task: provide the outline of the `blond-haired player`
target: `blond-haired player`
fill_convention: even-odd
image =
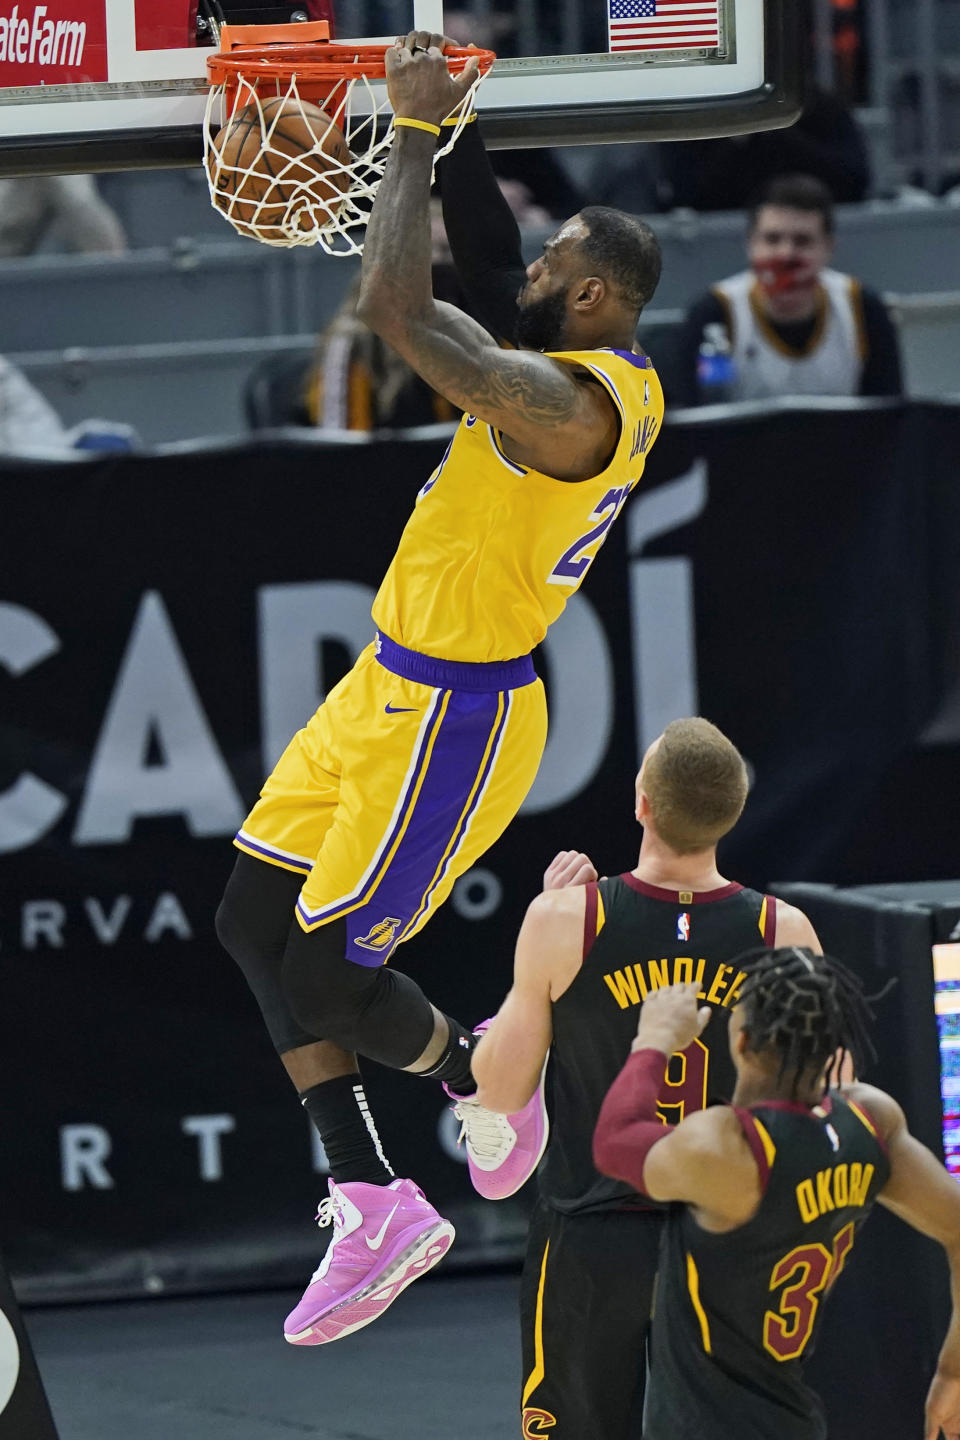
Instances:
[[[546,874],[547,891],[532,902],[518,937],[513,987],[473,1057],[479,1103],[495,1112],[517,1111],[537,1095],[545,1059],[551,1132],[539,1178],[540,1202],[532,1220],[521,1292],[523,1356],[523,1434],[532,1437],[555,1430],[570,1440],[634,1440],[640,1431],[645,1369],[644,1356],[664,1209],[597,1171],[592,1155],[593,1132],[604,1097],[629,1053],[642,1001],[662,987],[689,981],[716,1012],[709,1033],[669,1059],[663,1070],[659,1112],[664,1122],[675,1121],[732,1092],[735,1077],[726,1041],[726,1023],[744,979],[734,957],[761,943],[820,946],[808,919],[796,909],[725,878],[717,868],[716,843],[737,823],[747,796],[747,770],[734,744],[706,719],[695,717],[673,721],[647,751],[636,782],[635,813],[644,833],[636,866],[622,875],[601,880],[585,855],[562,851]]]

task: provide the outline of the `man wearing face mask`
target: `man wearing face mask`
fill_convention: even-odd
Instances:
[[[688,311],[680,342],[677,380],[668,397],[675,404],[694,405],[727,401],[761,400],[781,396],[896,396],[903,391],[897,334],[880,297],[863,288],[856,278],[828,268],[834,245],[833,205],[828,189],[814,177],[782,176],[767,185],[749,213],[748,269],[717,284]]]

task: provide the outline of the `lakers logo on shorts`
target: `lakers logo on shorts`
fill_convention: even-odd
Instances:
[[[538,1440],[557,1425],[556,1417],[548,1411],[534,1407],[524,1407],[522,1415],[522,1433],[525,1440]]]
[[[387,949],[391,946],[398,928],[402,922],[400,918],[386,917],[380,921],[374,924],[365,937],[355,939],[354,943],[361,947],[375,952],[379,952]]]

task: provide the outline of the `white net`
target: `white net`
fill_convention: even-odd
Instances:
[[[333,81],[322,105],[301,98],[295,74],[289,81],[270,81],[266,93],[263,76],[250,82],[241,76],[235,90],[222,85],[211,87],[204,122],[204,156],[211,201],[238,233],[269,245],[287,247],[318,244],[331,255],[361,254],[364,231],[395,133],[385,85],[362,76]],[[449,152],[472,113],[479,75],[453,118],[445,123],[435,159]]]

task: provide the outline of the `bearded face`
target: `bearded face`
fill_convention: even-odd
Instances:
[[[524,290],[520,294],[517,336],[520,348],[544,351],[562,350],[566,323],[566,295],[561,289],[550,294],[534,299],[524,299]]]

